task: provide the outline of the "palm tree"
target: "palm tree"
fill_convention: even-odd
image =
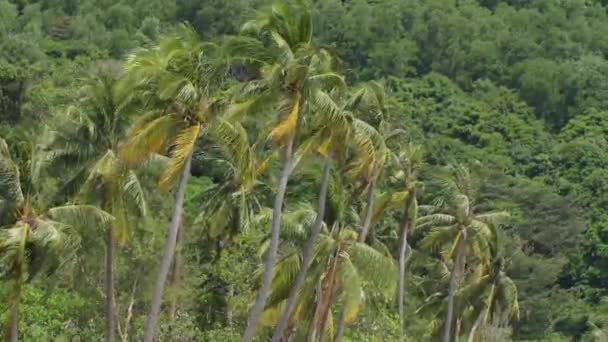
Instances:
[[[317,89],[326,89],[343,82],[342,77],[332,71],[332,60],[324,50],[316,51],[312,45],[312,23],[310,9],[300,0],[293,4],[275,3],[270,10],[257,19],[246,23],[243,28],[243,33],[254,35],[260,38],[240,37],[227,40],[226,47],[231,60],[241,60],[253,63],[259,67],[260,77],[248,82],[247,86],[257,99],[250,101],[257,102],[267,101],[273,103],[279,114],[278,123],[270,130],[269,139],[282,148],[282,166],[274,203],[270,245],[265,258],[265,271],[257,297],[250,311],[247,327],[241,341],[250,342],[255,334],[257,323],[264,309],[272,281],[279,246],[282,209],[288,181],[294,165],[294,156],[296,142],[304,113],[310,111],[309,104]],[[262,42],[269,41],[269,46]]]
[[[396,167],[398,171],[391,179],[397,183],[396,185],[401,191],[387,193],[378,197],[377,205],[374,210],[372,223],[380,220],[388,210],[399,207],[403,209],[399,225],[399,250],[398,254],[399,264],[399,273],[397,281],[397,304],[401,323],[400,328],[401,336],[403,336],[404,323],[405,319],[404,314],[405,288],[406,255],[408,247],[408,239],[409,230],[413,228],[417,219],[418,211],[417,193],[420,183],[418,180],[418,171],[422,163],[423,155],[421,146],[410,143],[404,145],[400,145],[398,154],[391,154],[393,163]]]
[[[311,150],[316,150],[324,160],[323,170],[317,204],[317,215],[304,249],[302,257],[302,265],[288,299],[284,310],[274,332],[273,341],[279,342],[287,326],[292,313],[295,308],[297,296],[304,283],[313,254],[316,240],[321,232],[325,215],[326,203],[330,179],[332,163],[336,157],[343,162],[347,149],[347,142],[351,133],[353,117],[348,111],[334,102],[330,95],[318,89],[313,96],[312,110],[315,114],[314,133],[303,145],[297,156],[296,161],[300,159]]]
[[[393,295],[395,284],[392,280],[395,266],[390,256],[366,244],[357,241],[358,233],[349,229],[337,228],[337,223],[333,234],[322,233],[315,243],[314,256],[304,284],[298,294],[295,309],[289,321],[291,333],[303,326],[302,322],[309,322],[308,334],[307,341],[316,341],[317,337],[322,340],[334,334],[327,327],[334,327],[331,308],[334,303],[341,303],[344,322],[350,323],[355,321],[364,304],[367,291],[377,291],[388,299]],[[262,325],[274,326],[279,318],[279,314],[283,312],[288,294],[302,265],[300,251],[295,251],[284,256],[277,264],[269,305],[263,316]]]
[[[429,250],[441,249],[441,254],[444,259],[452,262],[450,277],[446,318],[444,326],[443,341],[449,342],[452,335],[452,324],[454,312],[454,299],[459,286],[460,280],[464,275],[467,254],[472,254],[483,260],[487,260],[491,254],[492,248],[496,248],[497,235],[495,226],[507,217],[507,213],[502,211],[485,213],[477,213],[475,208],[478,190],[473,178],[467,169],[460,165],[448,167],[452,175],[444,177],[442,186],[443,194],[438,206],[446,212],[427,215],[417,220],[416,230],[431,228],[421,242],[422,247]]]
[[[225,172],[221,176],[219,183],[213,185],[197,196],[206,199],[200,212],[194,222],[195,225],[203,226],[210,240],[224,240],[232,237],[244,227],[248,226],[255,212],[261,208],[255,190],[260,184],[259,176],[267,169],[268,159],[259,162],[256,153],[257,145],[251,145],[246,131],[240,123],[219,118],[214,123],[210,131],[210,138],[214,143],[213,150],[203,156],[205,161],[222,168]]]
[[[220,50],[217,46],[202,43],[196,33],[190,27],[182,26],[175,35],[165,38],[154,48],[140,50],[130,57],[125,67],[125,75],[116,88],[116,92],[123,101],[125,111],[138,111],[141,116],[136,120],[127,136],[129,140],[121,147],[120,156],[128,165],[140,165],[153,153],[171,153],[171,158],[166,168],[160,177],[159,185],[162,190],[170,189],[175,182],[179,183],[175,198],[175,203],[157,279],[153,290],[151,306],[146,325],[144,340],[148,342],[152,341],[161,306],[163,292],[175,251],[178,232],[183,210],[185,190],[190,174],[190,169],[194,148],[201,135],[212,125],[213,121],[226,107],[227,100],[222,92],[226,70],[225,62],[219,58]]]
[[[473,312],[478,312],[477,316],[471,328],[468,339],[469,342],[474,342],[476,334],[481,326],[489,322],[496,322],[500,324],[504,324],[508,323],[510,319],[519,319],[519,307],[517,295],[517,287],[511,278],[506,275],[504,258],[500,257],[489,265],[484,265],[478,277],[472,282],[461,290],[458,296],[458,301],[463,302],[459,305],[463,307],[468,304],[471,308]]]
[[[490,263],[482,262],[474,266],[474,270],[465,280],[465,284],[456,294],[454,311],[459,323],[460,329],[456,329],[461,336],[465,329],[469,328],[468,341],[475,341],[481,327],[489,323],[498,326],[507,325],[511,319],[519,319],[519,308],[516,286],[504,269],[504,258],[497,257]],[[417,310],[417,313],[424,311],[429,312],[436,316],[445,315],[447,296],[446,292],[435,292],[427,298],[425,304]],[[434,328],[433,334],[438,334],[440,329],[445,327],[446,322],[442,319],[435,319],[432,324]],[[446,273],[445,278],[449,278]]]
[[[48,141],[43,143],[44,153],[43,159],[49,172],[64,175],[60,195],[66,197],[78,190],[81,202],[98,206],[118,219],[114,224],[104,227],[106,232],[105,289],[107,333],[106,340],[113,341],[115,333],[114,273],[113,269],[115,241],[124,242],[128,235],[127,215],[132,212],[136,212],[143,216],[146,214],[146,205],[141,185],[135,172],[128,170],[116,156],[118,143],[127,122],[124,116],[119,115],[113,96],[113,89],[115,82],[114,74],[109,70],[101,70],[98,74],[90,78],[81,90],[82,95],[78,106],[70,108],[49,131]]]
[[[0,229],[0,279],[8,280],[13,283],[11,297],[9,303],[10,312],[8,325],[9,329],[8,341],[18,341],[19,304],[24,283],[42,272],[50,274],[59,267],[61,260],[69,254],[77,241],[74,235],[70,234],[70,228],[79,226],[100,225],[105,226],[110,224],[114,219],[111,215],[94,206],[86,205],[68,205],[50,208],[46,206],[37,190],[35,179],[22,179],[20,171],[15,162],[11,157],[6,142],[0,138],[0,198],[5,209],[4,225]],[[30,192],[25,196],[22,189],[22,182],[31,184]]]
[[[300,272],[288,299],[286,307],[275,330],[273,341],[279,341],[287,325],[295,306],[297,294],[304,283],[316,240],[321,231],[324,216],[330,176],[332,159],[337,159],[340,164],[345,164],[347,157],[354,158],[348,154],[354,150],[355,158],[368,160],[366,156],[378,154],[377,147],[374,140],[375,136],[370,136],[369,126],[359,119],[354,118],[354,114],[361,112],[378,116],[383,110],[383,88],[374,82],[370,82],[354,89],[351,95],[337,89],[329,93],[317,89],[311,100],[311,112],[315,112],[312,137],[306,140],[296,154],[296,161],[298,161],[311,150],[315,149],[324,159],[324,167],[318,199],[317,219],[311,230],[310,238],[304,248],[302,264]],[[360,168],[362,165],[351,161],[351,167],[354,165]],[[367,227],[371,222],[371,213],[368,220],[366,216]],[[354,148],[349,147],[353,135]],[[380,144],[380,148],[385,147]]]
[[[405,286],[406,256],[408,245],[408,237],[409,231],[414,225],[416,221],[418,213],[418,205],[416,197],[419,185],[417,172],[421,165],[423,156],[421,146],[410,144],[402,146],[396,160],[401,171],[395,177],[403,181],[404,190],[404,197],[402,203],[403,207],[403,211],[399,227],[400,240],[399,245],[399,272],[397,284],[398,297],[397,295],[399,318],[400,316],[400,329],[402,338],[404,334],[403,330],[405,322],[404,312],[405,292]]]

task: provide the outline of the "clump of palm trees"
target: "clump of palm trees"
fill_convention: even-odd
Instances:
[[[302,1],[275,4],[270,10],[244,25],[242,34],[213,43],[204,41],[189,27],[183,26],[151,48],[138,50],[126,60],[120,73],[104,69],[88,81],[76,106],[69,110],[60,124],[48,128],[35,163],[62,184],[50,204],[37,201],[35,181],[23,180],[4,140],[0,141],[0,276],[14,283],[11,304],[11,341],[17,339],[19,293],[23,284],[44,267],[53,271],[58,259],[69,256],[65,245],[74,242],[80,224],[97,225],[106,231],[105,283],[107,340],[114,340],[115,324],[113,264],[116,244],[123,245],[129,236],[128,215],[147,215],[145,192],[138,178],[151,163],[162,166],[156,191],[174,191],[174,204],[144,332],[144,341],[153,341],[164,292],[184,223],[185,190],[190,177],[193,157],[204,138],[218,148],[225,183],[208,188],[195,225],[202,225],[212,239],[224,239],[249,226],[268,231],[261,253],[265,259],[260,271],[260,285],[241,340],[251,342],[260,327],[272,327],[272,341],[284,341],[299,336],[309,341],[341,341],[348,326],[355,324],[367,301],[380,297],[386,304],[396,299],[402,339],[405,335],[406,266],[413,255],[408,236],[418,234],[417,251],[434,257],[448,275],[447,290],[432,295],[421,310],[432,308],[438,318],[434,326],[443,328],[443,341],[451,341],[469,327],[472,342],[481,326],[489,322],[505,323],[518,316],[517,293],[513,282],[507,275],[497,232],[506,212],[478,212],[476,180],[464,166],[452,166],[433,205],[419,208],[418,199],[424,187],[419,175],[424,166],[423,147],[405,142],[403,132],[388,130],[384,88],[376,81],[349,87],[331,53],[314,45],[311,11]],[[318,164],[319,181],[316,205],[287,202],[288,182],[298,170]],[[272,185],[275,205],[270,209],[261,204],[256,189],[278,162],[278,181]],[[394,254],[373,231],[385,219],[398,216],[398,226],[393,228],[399,246]],[[30,192],[24,194],[20,187],[27,182]]]

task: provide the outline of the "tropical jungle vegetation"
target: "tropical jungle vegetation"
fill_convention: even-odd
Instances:
[[[0,0],[0,332],[7,341],[458,341],[608,341],[608,1],[599,0]]]

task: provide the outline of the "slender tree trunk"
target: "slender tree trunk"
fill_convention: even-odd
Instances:
[[[399,252],[399,269],[398,288],[397,286],[398,294],[398,309],[400,321],[400,338],[403,339],[404,333],[404,323],[405,319],[404,314],[405,288],[405,280],[407,243],[407,238],[409,223],[409,218],[407,218],[407,213],[405,213],[402,223],[401,232],[401,238]]]
[[[319,338],[320,342],[324,342],[327,336],[326,331],[332,304],[334,302],[336,293],[335,289],[337,280],[338,264],[339,260],[340,248],[339,245],[335,253],[329,269],[328,276],[327,286],[323,292],[324,298],[321,303],[321,309],[322,307],[319,332],[320,334]]]
[[[372,180],[368,187],[367,199],[367,203],[365,213],[364,223],[358,238],[358,242],[365,242],[371,226],[372,216],[373,218],[374,200],[375,180]]]
[[[403,341],[404,335],[404,326],[405,318],[404,314],[405,296],[405,275],[406,267],[407,245],[410,222],[413,218],[409,218],[411,203],[415,200],[416,192],[413,188],[405,202],[404,210],[400,226],[401,238],[399,252],[399,275],[397,287],[398,293],[398,309],[400,320],[400,337]]]
[[[477,318],[474,323],[473,327],[472,327],[468,338],[468,342],[474,342],[475,338],[475,336],[479,327],[481,324],[486,311],[485,306],[480,312],[479,316]]]
[[[459,240],[457,250],[456,261],[452,269],[450,280],[450,284],[448,296],[448,307],[446,319],[444,329],[443,342],[450,342],[451,335],[454,306],[454,301],[456,292],[458,287],[459,277],[459,270],[461,269],[461,265],[460,265],[463,261],[465,245],[466,241],[466,232],[463,230],[463,234]]]
[[[175,319],[176,313],[178,306],[178,296],[176,295],[181,286],[181,282],[182,278],[184,265],[183,254],[183,246],[185,223],[185,215],[183,209],[180,218],[180,222],[177,235],[176,244],[175,258],[172,278],[172,287],[174,291],[174,295],[170,303],[168,311],[169,320],[172,321]]]
[[[334,342],[342,342],[346,328],[346,311],[344,308],[341,313],[339,319],[338,325],[338,329],[336,335],[334,339]]]
[[[228,327],[232,327],[233,323],[233,313],[232,300],[234,296],[234,285],[229,283],[228,287],[228,291],[226,303],[226,319],[227,325]]]
[[[179,186],[176,195],[176,200],[171,222],[169,226],[168,235],[164,249],[160,268],[153,292],[151,307],[146,324],[144,339],[145,342],[152,342],[153,340],[155,327],[160,313],[162,297],[176,247],[177,237],[183,208],[186,186],[189,178],[192,158],[192,151],[187,159],[186,164],[182,173]]]
[[[106,228],[106,243],[105,274],[106,319],[106,342],[114,342],[115,326],[115,321],[114,282],[113,267],[114,253],[113,230],[111,225]]]
[[[274,204],[271,232],[271,239],[269,249],[266,256],[262,284],[255,302],[250,312],[247,327],[242,338],[242,342],[250,342],[254,337],[257,327],[258,322],[263,312],[271,285],[273,277],[279,245],[282,209],[288,181],[291,170],[291,166],[293,157],[293,149],[294,139],[292,136],[286,146],[285,156],[280,177],[279,184]]]
[[[287,327],[292,313],[295,307],[298,294],[305,281],[306,276],[313,256],[315,243],[321,231],[325,212],[326,202],[330,176],[332,154],[330,153],[325,162],[321,183],[318,199],[317,215],[310,234],[303,251],[302,265],[299,271],[294,284],[290,291],[286,306],[275,329],[272,342],[280,342],[282,335]]]
[[[317,322],[320,318],[321,315],[323,295],[322,286],[322,279],[317,282],[316,289],[317,303],[316,301],[315,309],[312,320],[311,319],[310,327],[306,341],[309,342],[314,342],[316,339],[318,323]]]
[[[126,317],[124,321],[124,328],[121,328],[118,311],[117,309],[115,316],[117,324],[116,326],[120,337],[122,342],[129,342],[129,333],[130,323],[133,316],[133,309],[135,302],[135,295],[137,287],[137,278],[135,280],[132,287],[129,305],[128,305],[126,313]]]
[[[18,335],[19,313],[19,299],[16,299],[10,310],[10,323],[8,341],[13,342],[17,342],[18,340]],[[20,296],[20,294],[17,295]]]

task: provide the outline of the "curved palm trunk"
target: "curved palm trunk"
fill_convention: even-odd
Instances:
[[[453,267],[451,273],[450,280],[450,284],[448,296],[448,307],[446,319],[444,329],[443,342],[450,342],[452,326],[454,306],[454,301],[456,292],[458,288],[459,276],[459,270],[463,269],[465,247],[466,239],[466,233],[467,232],[463,231],[458,244],[456,258],[456,262]]]
[[[415,198],[416,194],[415,189],[408,197],[406,201],[402,218],[400,225],[400,229],[401,235],[399,251],[399,275],[397,287],[398,291],[398,309],[400,320],[400,338],[403,339],[404,335],[404,325],[405,319],[404,315],[405,295],[405,275],[406,267],[407,245],[407,240],[411,219],[409,216],[409,212],[412,202]]]
[[[152,342],[153,340],[155,327],[157,322],[161,307],[162,297],[176,247],[177,237],[182,214],[186,187],[189,178],[192,158],[192,152],[190,152],[183,170],[181,177],[180,182],[176,196],[176,200],[167,238],[159,271],[153,292],[151,307],[147,320],[144,338],[144,342]]]
[[[275,329],[272,342],[280,342],[282,336],[287,326],[292,313],[295,308],[297,298],[299,291],[303,285],[313,256],[315,243],[321,231],[325,212],[326,203],[331,167],[331,152],[330,155],[326,158],[322,177],[318,200],[317,215],[310,234],[303,251],[302,265],[300,269],[294,284],[290,291],[286,306]]]
[[[374,201],[375,180],[372,180],[368,187],[367,200],[366,211],[363,225],[360,233],[358,239],[359,242],[365,242],[369,233],[370,228],[373,215]]]
[[[486,310],[485,306],[480,312],[479,316],[477,318],[474,323],[473,327],[472,327],[468,338],[468,342],[474,342],[477,331],[483,320]]]
[[[114,342],[115,324],[115,314],[114,291],[114,283],[113,264],[114,254],[113,231],[113,227],[108,226],[106,230],[106,243],[105,274],[106,318],[106,341],[110,342]]]
[[[294,138],[292,137],[287,144],[278,188],[274,203],[271,233],[271,239],[269,249],[266,256],[262,284],[255,302],[250,312],[247,327],[242,338],[242,342],[250,342],[253,338],[257,328],[257,324],[263,312],[271,285],[279,246],[280,232],[282,209],[288,181],[291,170],[291,166],[293,157],[293,150]]]

